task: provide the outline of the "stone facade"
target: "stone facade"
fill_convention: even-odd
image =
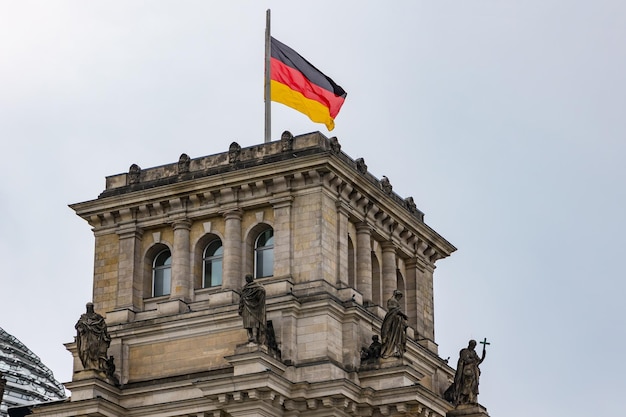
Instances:
[[[65,345],[74,356],[74,379],[66,384],[73,394],[68,401],[32,408],[33,415],[58,416],[250,417],[255,416],[445,416],[453,407],[441,397],[453,377],[453,371],[438,355],[434,337],[433,276],[436,261],[450,255],[456,249],[424,223],[424,217],[410,198],[404,199],[368,172],[363,159],[355,161],[341,151],[336,139],[314,133],[293,137],[289,139],[243,148],[235,143],[225,153],[193,159],[183,154],[178,162],[145,170],[134,164],[127,173],[107,177],[105,190],[96,200],[70,205],[94,229],[95,243],[93,302],[96,311],[106,317],[118,386],[90,371],[83,370],[73,342]],[[255,241],[265,230],[273,231],[273,273],[257,278],[267,292],[267,319],[272,321],[280,354],[248,342],[237,309],[245,274],[255,272]],[[401,289],[409,325],[405,357],[384,359],[374,366],[360,366],[360,348],[369,345],[372,334],[379,334],[386,302],[395,289]],[[222,242],[221,285],[203,288],[203,249],[216,238]],[[169,294],[153,297],[153,272],[155,256],[163,250],[171,251],[171,282]]]

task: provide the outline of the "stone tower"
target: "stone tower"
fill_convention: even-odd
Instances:
[[[244,148],[233,142],[227,152],[193,159],[183,154],[176,163],[145,169],[133,164],[128,173],[106,177],[106,188],[96,200],[70,205],[94,229],[95,245],[93,300],[95,311],[106,317],[116,382],[82,369],[75,342],[65,345],[75,358],[73,380],[65,385],[73,392],[69,400],[30,409],[34,415],[192,417],[445,416],[453,407],[442,398],[455,372],[437,355],[433,316],[433,274],[436,261],[448,256],[456,249],[427,225],[412,198],[398,196],[385,176],[380,180],[369,172],[363,158],[353,160],[343,152],[337,140],[315,132],[295,137],[285,131],[280,140]],[[405,294],[401,306],[407,317],[405,355],[361,363],[361,349],[371,343],[372,335],[379,335],[387,301],[397,288]],[[269,341],[264,344],[249,343],[238,312],[239,294],[249,272],[265,289]]]

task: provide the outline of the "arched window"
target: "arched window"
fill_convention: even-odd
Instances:
[[[153,262],[153,297],[161,296],[170,294],[171,288],[171,263],[172,259],[170,250],[166,249],[158,253]]]
[[[221,240],[217,239],[209,243],[206,247],[203,253],[203,288],[219,286],[222,284],[223,249],[223,246]]]
[[[273,275],[274,251],[274,244],[273,229],[267,229],[258,236],[255,242],[255,277],[257,278],[271,276]]]

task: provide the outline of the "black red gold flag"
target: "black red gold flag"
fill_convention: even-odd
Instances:
[[[312,121],[325,124],[329,131],[334,129],[334,120],[343,104],[347,94],[343,89],[304,58],[288,46],[271,37],[271,58],[270,63],[271,73],[271,100],[284,104],[307,115]]]

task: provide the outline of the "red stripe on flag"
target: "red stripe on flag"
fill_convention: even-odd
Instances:
[[[275,58],[271,58],[271,79],[287,86],[293,90],[299,92],[309,99],[317,101],[328,108],[330,116],[334,119],[337,115],[344,102],[344,98],[339,96],[313,83],[308,79],[299,71],[286,65]]]

